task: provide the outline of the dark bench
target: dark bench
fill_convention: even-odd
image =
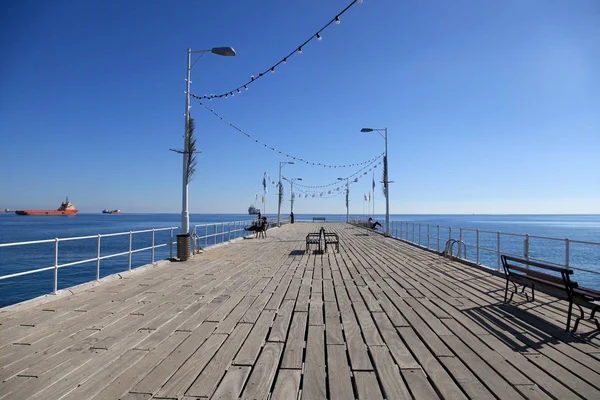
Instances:
[[[339,238],[337,234],[335,233],[326,233],[323,229],[325,252],[327,252],[327,248],[328,244],[335,244],[336,251],[339,252]]]
[[[324,234],[324,228],[321,228],[319,232],[317,233],[308,233],[306,237],[306,251],[307,253],[310,249],[310,245],[314,244],[318,245],[318,249],[320,253],[321,249],[321,236],[323,232]]]
[[[566,268],[558,267],[507,255],[501,255],[502,264],[504,268],[506,279],[506,285],[504,303],[512,301],[514,294],[518,292],[518,285],[522,286],[521,293],[524,293],[528,301],[534,301],[536,285],[543,288],[544,292],[565,300],[569,302],[566,330],[570,331],[573,303],[580,309],[580,315],[576,320],[571,332],[576,332],[580,320],[584,319],[584,307],[591,310],[589,320],[594,320],[597,327],[600,331],[600,324],[594,314],[600,309],[600,291],[579,287],[577,283],[571,280],[573,270]],[[508,299],[509,283],[513,283],[514,289]],[[531,287],[531,300],[525,289]],[[555,272],[550,274],[545,272]]]
[[[320,221],[325,222],[326,220],[326,218],[324,217],[313,217],[313,222]]]

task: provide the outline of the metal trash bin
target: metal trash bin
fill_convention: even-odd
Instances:
[[[191,250],[191,233],[185,234],[177,234],[177,256],[181,261],[185,261],[190,258]]]

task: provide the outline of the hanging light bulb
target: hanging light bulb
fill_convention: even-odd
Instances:
[[[316,34],[317,40],[322,40],[322,38],[320,34],[318,33]]]
[[[254,75],[251,75],[251,81],[254,81],[255,79]]]
[[[247,90],[248,90],[248,89],[247,85],[244,85],[244,89]]]
[[[232,93],[231,91],[230,94],[233,98],[234,94],[233,91]]]
[[[284,58],[282,61],[283,64],[286,64],[287,62],[287,58]]]
[[[335,21],[335,23],[339,25],[341,22],[339,16],[336,16]]]
[[[297,51],[299,53],[297,54],[302,54],[302,47],[299,47]]]
[[[241,91],[238,87],[237,92],[238,94],[242,92]]]
[[[272,72],[270,73],[275,73],[275,70],[273,66],[270,70]]]

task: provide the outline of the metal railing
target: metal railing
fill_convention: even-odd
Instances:
[[[169,246],[170,257],[172,257],[173,249],[173,232],[177,227],[164,228],[95,235],[31,241],[0,244],[0,249],[7,248],[12,248],[20,246],[29,246],[37,244],[53,243],[54,251],[54,264],[50,266],[0,276],[0,280],[3,280],[53,270],[54,283],[53,284],[53,294],[56,294],[58,290],[58,273],[59,269],[72,266],[95,262],[96,264],[96,281],[100,281],[101,261],[121,256],[128,255],[128,271],[132,270],[132,255],[136,253],[147,251],[151,251],[151,262],[155,263],[155,251],[160,248]],[[81,259],[63,263],[59,263],[59,259],[60,243],[65,243],[79,241],[96,240],[96,257]],[[117,237],[119,236],[128,236],[129,246],[128,250],[116,253],[101,255],[102,238]],[[134,235],[143,234],[145,233],[151,233],[151,245],[134,249],[133,242]],[[169,231],[169,241],[166,243],[156,243],[156,232]],[[72,258],[73,251],[70,251],[68,255]]]
[[[600,275],[600,269],[591,269],[591,262],[599,259],[590,254],[600,255],[600,243],[595,242],[547,237],[542,236],[463,228],[458,228],[458,238],[452,227],[419,223],[408,221],[392,221],[390,229],[391,236],[440,252],[442,246],[447,243],[463,242],[465,248],[470,248],[471,257],[467,257],[466,251],[463,259],[485,266],[501,270],[501,254],[511,255],[535,261],[543,262],[591,274]]]
[[[244,229],[253,223],[253,219],[248,220],[200,224],[194,225],[192,232],[192,250],[195,254],[197,251],[210,246],[219,244],[224,242],[228,242],[239,237],[248,235],[248,232]],[[269,221],[271,227],[275,226],[276,221]]]

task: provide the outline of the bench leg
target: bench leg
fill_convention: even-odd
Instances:
[[[572,328],[571,333],[575,333],[578,327],[580,320],[582,320],[584,317],[584,313],[583,308],[579,305],[577,305],[580,311],[580,315],[575,321],[575,323],[573,329]],[[569,319],[567,323],[569,324]],[[567,331],[568,329],[568,324],[567,326]]]
[[[508,302],[507,301],[509,285],[509,281],[508,278],[506,281],[506,285],[504,299],[504,303]],[[512,299],[512,294],[511,296],[511,301]]]
[[[570,323],[571,321],[573,304],[571,300],[569,303],[569,304],[567,320],[566,331],[569,332],[570,330]],[[573,333],[576,330],[578,321],[577,322],[574,328]]]

